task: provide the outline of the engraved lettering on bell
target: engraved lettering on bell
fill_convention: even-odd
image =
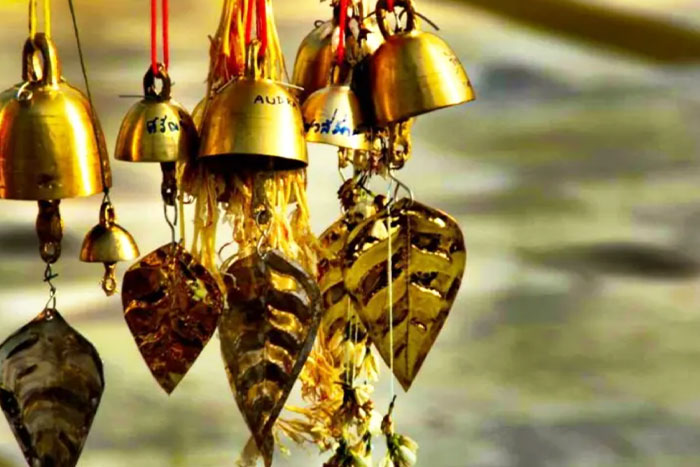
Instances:
[[[46,309],[31,322],[5,340],[0,346],[0,363],[2,374],[0,384],[0,404],[5,415],[29,465],[33,467],[60,466],[71,467],[76,465],[86,440],[99,405],[104,388],[103,368],[99,355],[90,342],[68,325],[56,310]]]
[[[386,209],[358,226],[350,235],[346,249],[345,274],[345,286],[359,303],[359,314],[382,357],[388,365],[392,351],[394,355],[394,374],[405,389],[409,389],[444,324],[457,295],[466,266],[466,251],[462,233],[456,221],[447,214],[410,200],[404,199],[392,205],[390,213]],[[392,239],[393,349],[390,348],[390,329],[388,299],[388,240],[390,234]]]
[[[223,309],[223,295],[216,281],[209,272],[179,245],[169,244],[149,254],[129,269],[125,275],[122,291],[122,298],[125,319],[140,351],[151,372],[161,387],[170,395],[185,375],[215,332]]]
[[[272,250],[260,255],[256,253],[234,262],[224,275],[228,296],[228,307],[224,313],[219,329],[222,353],[230,385],[239,407],[253,435],[267,466],[271,466],[274,446],[272,429],[311,350],[317,331],[321,314],[319,286],[300,266],[288,260],[278,251]]]

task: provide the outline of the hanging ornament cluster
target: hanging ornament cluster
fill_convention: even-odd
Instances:
[[[88,341],[66,323],[56,308],[56,289],[53,282],[58,277],[53,268],[61,256],[63,229],[60,207],[62,200],[103,193],[100,222],[86,237],[80,255],[82,261],[105,263],[105,275],[101,284],[108,296],[116,291],[115,263],[133,259],[139,254],[132,236],[118,225],[109,193],[112,182],[109,161],[101,128],[94,111],[86,74],[84,73],[87,96],[64,80],[56,47],[51,38],[51,6],[48,0],[43,1],[45,26],[43,33],[38,31],[38,1],[30,0],[29,5],[29,34],[22,51],[22,82],[0,94],[0,198],[11,200],[32,200],[38,202],[39,212],[36,223],[40,257],[46,265],[44,277],[50,292],[48,303],[35,319],[7,339],[0,347],[0,404],[29,465],[75,466],[85,442],[105,386],[99,354]],[[84,70],[81,48],[76,26],[76,37]],[[70,2],[75,26],[74,5]]]
[[[312,443],[331,455],[326,467],[371,466],[373,437],[384,436],[388,451],[380,466],[410,466],[416,462],[417,443],[395,432],[393,417],[396,399],[392,378],[390,411],[382,418],[371,400],[379,370],[374,348],[406,391],[412,386],[455,301],[465,269],[466,253],[462,231],[451,216],[419,203],[395,174],[411,158],[411,126],[416,116],[472,100],[475,96],[461,63],[442,39],[419,28],[419,14],[410,0],[333,0],[333,19],[318,23],[301,45],[289,85],[270,0],[225,0],[218,30],[211,39],[206,95],[191,115],[172,98],[169,43],[169,0],[161,0],[162,62],[158,58],[158,0],[151,0],[151,62],[143,79],[143,96],[125,115],[117,139],[115,158],[123,162],[161,164],[163,213],[172,235],[164,245],[136,261],[125,273],[121,293],[125,321],[148,368],[164,391],[172,394],[218,329],[223,363],[234,398],[252,435],[238,463],[252,466],[260,456],[269,467],[281,433],[298,443]],[[79,259],[104,264],[103,288],[109,296],[116,292],[115,264],[141,256],[132,237],[119,225],[109,196],[110,168],[104,139],[92,107],[73,4],[69,0],[88,96],[64,82],[50,31],[50,1],[45,0],[46,32],[37,33],[37,0],[30,0],[30,34],[23,51],[23,82],[0,95],[0,198],[38,201],[37,233],[51,299],[39,316],[0,345],[0,404],[30,465],[76,465],[105,386],[101,363],[94,347],[64,321],[56,309],[53,265],[60,257],[62,233],[60,200],[104,192],[99,222],[86,236]],[[306,191],[307,141],[337,147],[339,170],[353,169],[338,191],[342,214],[318,239],[311,232]],[[285,406],[297,380],[307,407]],[[388,182],[386,194],[373,193],[370,185],[379,178]],[[186,229],[185,212],[193,213],[192,229]]]

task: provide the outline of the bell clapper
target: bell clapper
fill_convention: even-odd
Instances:
[[[116,268],[116,263],[112,262],[108,263],[103,263],[105,271],[101,284],[103,290],[108,297],[114,295],[117,289]]]
[[[61,254],[61,243],[63,236],[63,224],[60,213],[60,200],[53,200],[49,201],[38,201],[39,211],[36,223],[36,229],[40,244],[40,253],[42,260],[46,263],[51,264],[57,262]]]

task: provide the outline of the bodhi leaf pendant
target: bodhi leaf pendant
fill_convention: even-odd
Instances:
[[[71,467],[76,465],[86,440],[99,405],[104,388],[103,368],[99,355],[90,342],[68,325],[56,310],[46,309],[32,321],[4,341],[0,347],[1,380],[0,385],[0,404],[28,464],[33,467],[57,466]]]
[[[216,330],[223,308],[223,295],[214,277],[186,251],[179,245],[170,243],[149,254],[128,270],[124,277],[122,295],[125,320],[147,365],[160,386],[170,395],[193,364]]]
[[[358,312],[383,359],[389,365],[393,351],[393,372],[405,390],[409,389],[444,324],[456,297],[466,265],[466,251],[462,232],[454,219],[442,211],[436,210],[409,199],[403,199],[359,225],[350,235],[346,248],[345,285],[359,304]],[[391,238],[393,323],[390,322],[388,272],[389,235]],[[393,324],[393,350],[390,333]]]
[[[254,253],[235,262],[223,273],[228,295],[228,307],[224,313],[219,327],[222,354],[231,388],[242,413],[267,466],[271,466],[274,447],[272,429],[309,354],[316,336],[321,314],[320,295],[316,282],[305,272],[301,266],[286,259],[281,252],[272,249],[262,254]]]

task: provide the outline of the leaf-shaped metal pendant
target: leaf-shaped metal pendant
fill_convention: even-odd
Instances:
[[[223,309],[223,295],[216,281],[209,271],[179,245],[171,243],[156,250],[143,258],[128,270],[124,278],[122,289],[122,299],[125,319],[140,351],[151,372],[159,384],[169,395],[185,375],[215,332]]]
[[[345,285],[359,303],[358,312],[383,359],[388,365],[393,351],[393,372],[405,390],[409,389],[444,324],[458,292],[466,265],[466,252],[462,233],[456,221],[445,213],[407,199],[403,199],[358,226],[350,235],[346,248]],[[392,258],[393,350],[390,341],[388,270],[389,232],[391,236]]]
[[[356,313],[352,298],[347,292],[344,281],[343,269],[345,246],[349,233],[348,225],[345,218],[341,218],[329,227],[319,238],[319,242],[322,248],[322,254],[318,266],[318,283],[320,288],[323,311],[321,326],[323,330],[323,335],[329,340],[339,332],[346,332],[349,323],[353,322],[360,326],[359,332],[364,336],[366,332]]]
[[[271,250],[261,255],[256,253],[234,262],[225,273],[224,279],[227,287],[228,307],[222,318],[219,329],[223,359],[225,364],[229,382],[239,407],[253,435],[267,466],[271,465],[274,447],[272,429],[311,350],[317,331],[321,314],[319,289],[315,281],[298,265],[288,260],[279,251]]]
[[[31,322],[12,335],[0,345],[1,380],[0,385],[0,405],[30,466],[53,466],[70,467],[76,465],[86,440],[99,405],[104,388],[103,366],[97,352],[90,342],[68,325],[56,310],[46,309]]]

